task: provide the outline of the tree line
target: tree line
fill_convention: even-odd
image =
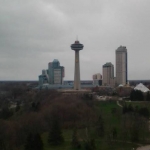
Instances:
[[[141,108],[130,106],[124,106],[120,111],[121,107],[117,107],[110,109],[109,117],[105,115],[101,108],[98,106],[100,102],[95,102],[91,94],[75,95],[63,95],[55,91],[47,90],[44,91],[30,91],[23,94],[19,95],[20,101],[15,109],[10,109],[6,110],[14,112],[10,115],[5,115],[8,117],[1,117],[0,122],[0,149],[5,150],[13,150],[18,149],[23,146],[24,150],[31,149],[38,149],[36,143],[39,143],[39,148],[43,149],[43,143],[41,135],[46,132],[48,133],[47,142],[51,145],[55,146],[63,144],[65,142],[65,138],[63,137],[62,130],[67,129],[72,130],[72,137],[70,142],[72,146],[72,149],[79,149],[92,150],[97,148],[96,139],[105,140],[109,142],[119,139],[132,141],[137,141],[141,140],[141,137],[146,140],[147,132],[146,134],[148,124],[149,110],[145,108]],[[102,102],[109,106],[114,102]],[[119,121],[116,125],[114,120]],[[78,131],[82,129],[82,134]],[[110,121],[108,124],[108,117]]]

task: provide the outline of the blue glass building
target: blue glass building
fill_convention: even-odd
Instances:
[[[48,70],[44,70],[42,71],[42,75],[39,76],[39,85],[42,86],[44,84],[56,84],[60,85],[63,84],[63,80],[65,72],[64,74],[64,67],[62,66],[60,66],[60,62],[56,59],[54,59],[53,62],[49,62],[48,66]]]

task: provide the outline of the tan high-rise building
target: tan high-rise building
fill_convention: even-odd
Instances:
[[[114,78],[114,66],[111,62],[107,62],[107,63],[103,65],[103,85],[106,86],[111,86],[112,82],[112,81]]]
[[[118,85],[123,84],[121,85],[126,85],[127,83],[127,51],[126,47],[122,46],[120,46],[116,51],[116,84]]]

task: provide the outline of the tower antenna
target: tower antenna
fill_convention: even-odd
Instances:
[[[78,41],[78,34],[76,37],[76,41]]]

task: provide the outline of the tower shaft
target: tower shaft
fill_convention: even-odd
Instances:
[[[75,50],[75,65],[74,78],[74,89],[76,90],[80,90],[80,67],[79,54],[79,50]]]
[[[81,45],[79,41],[75,41],[75,43],[71,45],[71,49],[75,51],[75,64],[74,79],[74,90],[80,90],[81,87],[80,82],[80,66],[79,55],[79,51],[83,49],[83,47],[84,47],[82,43]]]

